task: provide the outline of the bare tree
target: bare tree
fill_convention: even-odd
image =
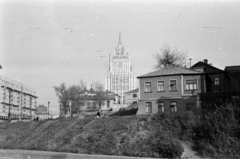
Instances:
[[[96,82],[95,80],[92,84],[92,87],[94,91],[99,92],[103,92],[104,90],[104,84],[102,84],[98,79]]]
[[[187,53],[182,52],[176,49],[176,48],[174,49],[166,45],[164,45],[163,48],[160,49],[160,54],[159,52],[154,55],[154,57],[157,61],[157,64],[155,66],[156,69],[160,69],[166,67],[184,67],[184,66],[186,63]]]

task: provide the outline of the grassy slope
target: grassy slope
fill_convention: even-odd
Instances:
[[[115,116],[104,118],[98,118],[90,117],[81,119],[77,118],[72,118],[33,122],[29,123],[0,123],[0,148],[9,149],[22,149],[41,150],[67,152],[93,154],[116,155],[150,157],[176,157],[182,154],[183,150],[179,143],[173,138],[178,138],[182,129],[180,123],[176,120],[172,120],[169,118],[158,115],[153,117],[145,116]]]

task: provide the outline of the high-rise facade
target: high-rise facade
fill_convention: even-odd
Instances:
[[[0,75],[0,118],[6,119],[7,118],[14,118],[16,119],[21,117],[22,118],[31,118],[35,117],[35,113],[36,109],[37,101],[36,91],[29,87],[21,83],[7,78]]]
[[[119,37],[119,39],[118,44],[115,50],[115,54],[112,56],[113,55],[109,55],[109,64],[107,72],[106,77],[105,89],[115,93],[116,94],[118,94],[121,98],[121,103],[123,103],[123,96],[125,92],[135,89],[135,85],[136,85],[134,69],[131,63],[130,57],[129,53],[126,53],[125,50],[124,46],[122,45],[121,34],[120,32]]]

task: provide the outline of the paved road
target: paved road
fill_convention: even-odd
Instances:
[[[115,156],[97,155],[80,154],[66,153],[52,152],[44,151],[40,151],[22,150],[7,150],[3,149],[1,150],[0,151],[0,159],[139,159],[139,156],[138,158],[134,157],[119,156]],[[151,158],[140,158],[143,159],[153,159]]]

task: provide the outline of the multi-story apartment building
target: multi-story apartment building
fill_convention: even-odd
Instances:
[[[126,53],[123,44],[122,46],[121,35],[120,33],[119,37],[118,46],[116,47],[116,51],[115,55],[111,56],[110,54],[109,59],[109,64],[106,76],[106,80],[105,89],[119,95],[121,98],[121,103],[123,103],[123,96],[125,92],[135,89],[135,75],[133,66],[131,63],[130,57],[129,53]]]
[[[5,119],[10,118],[20,118],[31,118],[35,117],[35,113],[37,102],[37,100],[36,91],[28,86],[25,85],[21,83],[2,76],[0,74],[0,117]]]

